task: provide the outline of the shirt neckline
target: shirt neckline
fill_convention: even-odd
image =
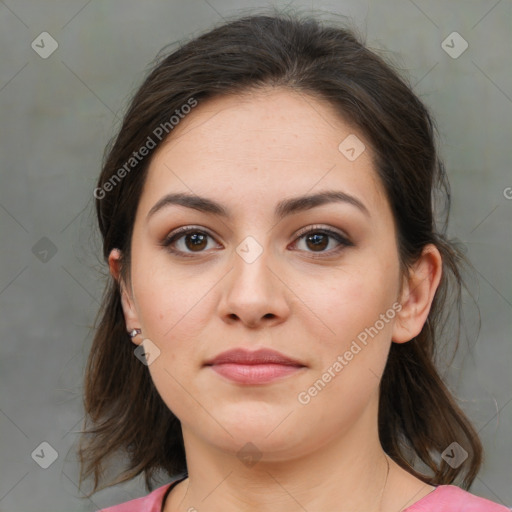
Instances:
[[[188,478],[188,474],[185,474],[184,476],[173,482],[169,484],[169,486],[163,496],[160,508],[160,512],[164,512],[164,508],[166,500],[169,494],[174,487],[179,483],[185,479]]]
[[[418,505],[422,505],[427,503],[436,492],[443,487],[448,487],[444,485],[438,485],[430,492],[419,500],[415,502],[405,509],[403,512],[414,512],[414,508]],[[171,483],[170,483],[168,488],[165,492],[162,499],[160,510],[160,512],[164,512],[164,508],[166,500],[169,494],[174,487],[179,483],[189,477],[187,473],[185,475]]]
[[[433,495],[438,496],[443,488],[449,487],[449,485],[437,485],[433,490],[423,497],[406,508],[403,512],[415,512],[415,507],[422,505],[428,504],[431,500]]]

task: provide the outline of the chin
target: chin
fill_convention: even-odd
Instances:
[[[284,446],[292,441],[291,433],[297,431],[297,427],[293,422],[292,415],[285,419],[291,410],[279,408],[275,410],[257,402],[250,405],[235,404],[222,410],[216,410],[213,414],[215,418],[222,427],[215,422],[216,428],[207,431],[221,436],[211,440],[215,445],[221,440],[225,448],[237,450],[250,441],[262,451],[282,450]]]

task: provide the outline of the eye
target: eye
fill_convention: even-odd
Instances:
[[[210,234],[193,226],[189,226],[180,228],[173,232],[161,242],[161,245],[167,248],[170,252],[179,256],[187,257],[191,257],[189,253],[183,249],[190,249],[191,253],[198,253],[203,252],[203,250],[207,245],[207,239],[212,238]],[[182,247],[177,249],[173,247],[176,243],[178,245],[179,242],[183,242]]]
[[[344,247],[352,246],[355,245],[340,233],[320,226],[314,226],[304,233],[303,229],[298,235],[297,240],[300,241],[305,240],[306,247],[314,249],[311,251],[320,255],[313,255],[313,257],[324,257],[325,252],[328,255],[336,254],[341,251]],[[329,246],[330,239],[334,239],[338,243],[338,247],[328,251],[323,250]]]

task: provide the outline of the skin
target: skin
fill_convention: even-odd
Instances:
[[[213,99],[200,104],[175,127],[170,137],[153,156],[137,210],[132,241],[131,281],[120,281],[120,251],[113,250],[109,259],[111,273],[120,283],[127,330],[139,327],[143,333],[132,340],[137,346],[148,337],[161,353],[147,368],[163,400],[182,423],[189,477],[174,488],[165,504],[165,512],[195,510],[212,512],[333,510],[399,512],[435,489],[407,473],[384,454],[378,438],[377,421],[379,383],[391,343],[405,343],[418,334],[425,322],[441,276],[441,257],[434,245],[427,245],[407,278],[400,275],[394,218],[373,165],[369,145],[362,134],[336,114],[330,105],[311,96],[283,89],[267,89],[247,94]],[[271,348],[300,361],[306,367],[286,378],[263,385],[244,386],[225,379],[202,365],[214,356],[233,347]],[[335,377],[305,405],[298,401],[298,394],[310,388],[365,329],[373,324],[399,300],[401,309]],[[369,217],[349,203],[329,203],[276,221],[273,208],[281,199],[328,190],[339,190],[357,197],[368,209]],[[177,205],[168,206],[147,219],[147,214],[159,199],[169,192],[192,193],[214,199],[234,214],[230,220]],[[175,242],[173,247],[192,256],[180,258],[158,244],[178,227],[192,225],[211,235],[198,250],[186,236]],[[298,230],[310,227],[316,232],[329,228],[342,234],[354,245],[342,246],[332,237],[318,248],[305,237],[297,238]],[[337,147],[351,133],[366,144],[366,150],[352,162]],[[250,264],[235,251],[248,235],[260,243],[262,254]],[[250,441],[261,457],[255,465],[244,464],[236,453]]]

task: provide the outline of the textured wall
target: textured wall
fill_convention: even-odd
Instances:
[[[85,359],[92,336],[91,329],[102,289],[100,253],[92,212],[92,193],[106,142],[115,133],[127,101],[143,77],[149,63],[164,45],[201,32],[224,17],[266,6],[264,2],[216,0],[122,2],[101,0],[45,1],[7,0],[0,2],[0,149],[1,153],[0,220],[1,232],[0,299],[1,361],[0,384],[0,512],[90,511],[147,493],[139,480],[97,493],[92,501],[79,498],[76,486],[78,471],[74,450],[82,418],[81,381]],[[457,358],[446,373],[449,383],[481,434],[487,458],[471,492],[512,506],[511,470],[512,450],[511,320],[512,316],[511,231],[512,210],[511,139],[512,91],[512,3],[508,0],[473,0],[414,2],[409,0],[305,2],[295,1],[293,7],[310,8],[343,22],[346,15],[365,36],[370,46],[382,49],[410,78],[418,94],[430,106],[439,124],[443,154],[451,181],[453,205],[450,234],[462,240],[477,271],[473,289],[481,314],[481,331],[477,338],[478,312],[469,299],[466,306],[467,340],[463,346],[466,356]]]

